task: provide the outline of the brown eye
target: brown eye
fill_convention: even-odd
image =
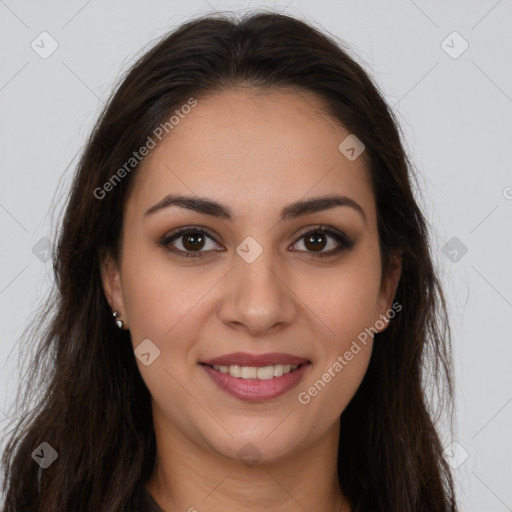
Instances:
[[[218,245],[214,243],[208,247],[208,240],[215,242],[212,237],[202,229],[198,229],[191,227],[187,227],[165,237],[161,240],[160,244],[172,251],[180,255],[187,257],[200,257],[213,250],[217,250]]]
[[[190,233],[192,234],[186,234],[181,236],[182,240],[183,238],[182,244],[186,250],[193,250],[191,251],[199,250],[203,248],[205,241],[205,236],[201,233]]]
[[[325,234],[321,233],[317,233],[315,232],[304,237],[305,241],[305,246],[309,249],[315,251],[320,251],[324,249],[326,245],[326,238]]]
[[[352,248],[354,246],[354,242],[345,234],[329,228],[318,227],[303,234],[301,238],[308,254],[315,257],[331,256],[337,254],[343,250]],[[329,239],[333,240],[334,242],[329,243]],[[323,250],[329,246],[328,250]]]

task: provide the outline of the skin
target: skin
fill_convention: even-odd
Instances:
[[[160,354],[148,367],[136,359],[142,376],[151,393],[157,446],[157,469],[145,486],[164,511],[256,511],[351,510],[339,487],[336,470],[340,416],[355,393],[366,372],[373,345],[371,336],[358,354],[306,405],[298,403],[298,393],[309,389],[350,347],[353,341],[391,308],[400,274],[401,261],[395,260],[395,270],[382,281],[375,201],[370,184],[365,154],[350,162],[337,148],[350,132],[325,113],[320,99],[309,93],[278,90],[264,93],[249,89],[238,89],[204,97],[143,162],[125,206],[120,262],[107,256],[102,265],[103,288],[112,308],[118,309],[135,347],[148,338],[160,349]],[[311,366],[297,387],[277,398],[261,402],[246,402],[220,391],[197,362],[239,350],[253,353],[284,352],[309,359]],[[145,211],[170,193],[205,196],[230,207],[236,217],[231,221],[172,206],[146,216]],[[334,193],[350,197],[363,208],[366,220],[353,208],[342,206],[279,222],[280,209],[295,201]],[[204,257],[180,257],[158,243],[166,234],[185,226],[201,226],[211,233],[200,249]],[[321,224],[342,231],[355,241],[354,246],[332,256],[314,258],[315,250],[301,234]],[[247,236],[252,236],[264,250],[250,265],[235,250]],[[242,464],[236,453],[250,441],[261,458],[253,465]],[[170,244],[177,249],[194,251],[182,236]],[[339,244],[328,234],[321,249],[325,253]]]

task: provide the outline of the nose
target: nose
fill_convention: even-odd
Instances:
[[[225,278],[223,299],[219,314],[224,324],[240,329],[244,329],[253,336],[260,335],[292,323],[297,314],[297,309],[296,297],[293,292],[289,272],[264,257],[264,252],[255,261],[248,263],[238,256],[234,259],[234,266]]]

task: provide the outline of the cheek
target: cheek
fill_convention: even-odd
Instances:
[[[149,339],[157,348],[158,357],[148,367],[137,360],[140,372],[152,394],[156,399],[161,392],[162,403],[167,403],[169,396],[182,396],[183,390],[182,383],[187,382],[197,363],[200,347],[196,342],[202,337],[202,331],[212,313],[208,299],[208,292],[212,289],[222,276],[214,272],[201,272],[196,269],[179,269],[176,264],[169,263],[165,258],[159,258],[146,254],[141,259],[135,252],[123,260],[123,281],[124,299],[133,348],[136,349],[143,340]]]
[[[358,342],[349,345],[348,349],[337,357],[334,362],[330,364],[320,378],[320,382],[316,381],[315,388],[324,389],[321,392],[325,394],[322,407],[325,411],[329,411],[332,420],[336,419],[345,409],[354,396],[366,373],[368,366],[371,354],[373,342],[370,340],[365,344]]]
[[[148,259],[144,265],[138,265],[136,260],[130,261],[127,257],[124,273],[126,277],[123,281],[124,296],[126,309],[133,341],[146,338],[154,338],[162,341],[175,337],[175,333],[183,329],[188,317],[196,313],[199,305],[207,290],[214,284],[215,280],[207,275],[201,275],[199,279],[193,278],[190,272],[185,272],[174,269],[170,264]]]
[[[307,279],[302,278],[296,282],[299,289],[298,295],[305,298],[304,302],[307,306],[322,322],[326,328],[325,332],[339,350],[343,350],[343,344],[363,330],[372,325],[375,319],[377,302],[380,288],[380,261],[371,251],[366,255],[359,251],[338,266],[332,267],[325,272],[319,272]]]
[[[298,397],[298,402],[318,412],[323,411],[327,423],[336,419],[346,407],[356,392],[366,373],[371,356],[373,345],[373,332],[376,310],[376,302],[380,287],[380,260],[372,249],[353,256],[344,264],[322,277],[316,276],[315,293],[311,294],[308,301],[308,307],[318,315],[323,335],[316,338],[317,344],[315,351],[318,358],[316,368],[312,368],[312,374],[301,388],[303,395]]]
[[[352,310],[351,302],[347,302],[344,309],[339,309],[337,316],[333,315],[331,319],[331,330],[335,333],[321,338],[321,346],[317,346],[316,353],[318,359],[312,369],[311,375],[301,387],[297,398],[298,402],[308,408],[311,417],[322,418],[318,428],[326,427],[337,419],[352,399],[365,376],[371,356],[373,345],[372,333],[369,327],[369,315],[356,309]]]
[[[132,343],[135,350],[143,340],[149,339],[158,348],[150,347],[158,354],[147,367],[141,360],[137,359],[137,364],[142,377],[158,406],[166,410],[165,415],[180,423],[174,416],[176,410],[182,410],[189,405],[190,396],[184,392],[184,385],[190,378],[189,372],[196,362],[193,340],[196,339],[203,323],[199,317],[202,311],[201,300],[214,281],[205,276],[200,279],[190,279],[190,274],[173,270],[170,265],[146,258],[144,265],[139,265],[140,258],[128,257],[123,261],[123,284],[125,304]]]

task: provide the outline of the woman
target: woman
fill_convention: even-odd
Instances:
[[[6,511],[46,511],[305,510],[360,511],[456,511],[453,483],[422,383],[431,377],[449,406],[452,398],[452,365],[445,303],[430,254],[426,221],[412,193],[410,170],[394,117],[369,77],[338,43],[302,21],[281,14],[257,13],[238,21],[227,16],[207,16],[189,22],[167,36],[134,65],[111,98],[85,148],[72,187],[54,260],[57,289],[45,316],[51,319],[31,367],[35,378],[45,360],[48,368],[40,384],[46,392],[30,416],[19,424],[4,455]]]

